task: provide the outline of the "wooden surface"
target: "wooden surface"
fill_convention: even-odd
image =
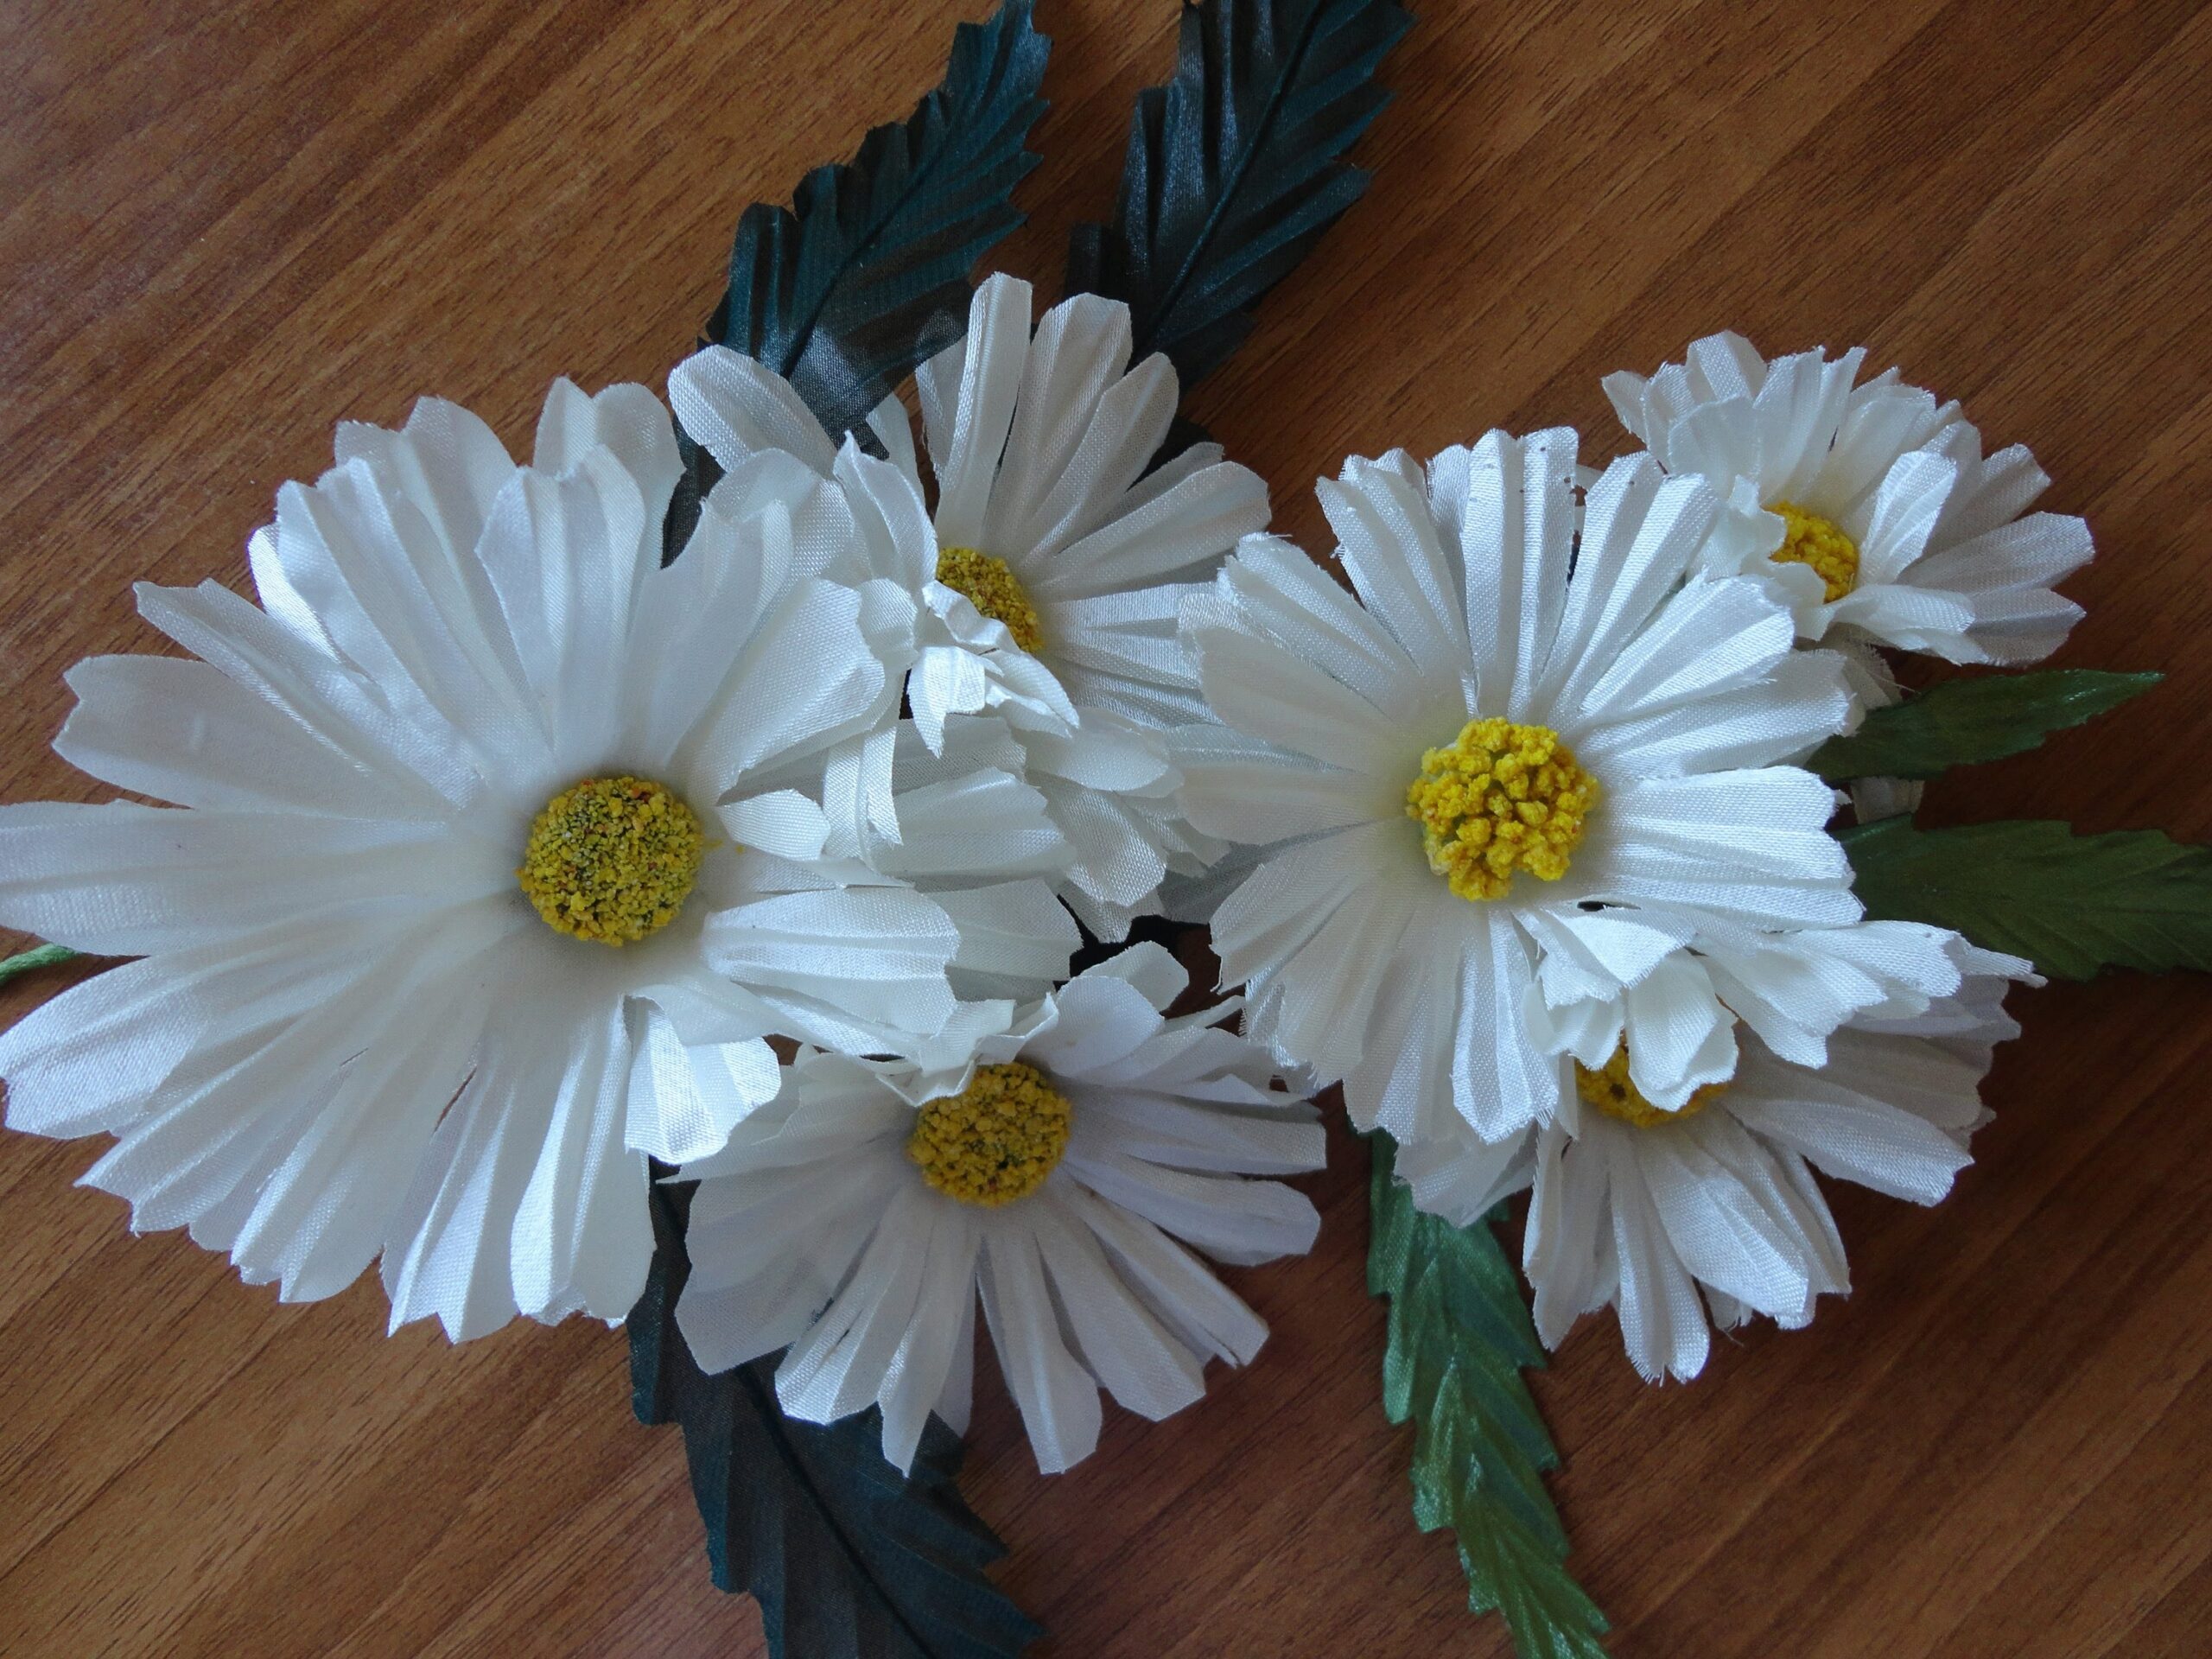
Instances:
[[[2061,661],[2165,670],[2166,687],[2088,736],[1940,787],[1940,814],[2048,814],[2212,838],[2212,669],[2200,644],[2212,619],[2212,14],[2158,0],[1410,0],[1422,21],[1386,75],[1400,94],[1361,152],[1376,182],[1192,410],[1274,486],[1281,523],[1318,544],[1310,480],[1344,455],[1572,420],[1611,451],[1600,372],[1655,366],[1700,333],[1732,324],[1770,350],[1863,342],[1914,380],[1963,398],[1993,443],[2029,442],[2101,550],[2070,590],[2091,612]],[[660,381],[711,305],[735,214],[912,105],[974,0],[887,3],[18,0],[0,15],[0,753],[6,798],[99,795],[48,753],[74,658],[153,644],[130,609],[131,580],[244,582],[243,545],[283,479],[315,475],[341,416],[397,423],[420,392],[461,399],[522,445],[549,377]],[[2118,978],[2017,998],[2030,1034],[1999,1059],[1977,1166],[1935,1212],[1840,1190],[1857,1289],[1806,1333],[1750,1332],[1688,1389],[1641,1386],[1608,1323],[1586,1323],[1538,1388],[1570,1464],[1557,1485],[1585,1582],[1615,1618],[1623,1656],[2201,1654],[2212,1614],[2211,984]],[[632,1421],[620,1334],[520,1325],[458,1351],[419,1325],[388,1340],[373,1281],[321,1306],[283,1307],[175,1234],[132,1239],[118,1201],[71,1185],[98,1148],[0,1136],[0,1650],[9,1654],[756,1654],[757,1612],[709,1587],[677,1435]],[[1402,1433],[1378,1409],[1381,1310],[1364,1297],[1362,1172],[1340,1141],[1311,1259],[1231,1277],[1276,1327],[1262,1360],[1164,1426],[1112,1414],[1097,1457],[1068,1478],[1038,1477],[995,1380],[985,1382],[965,1488],[1014,1549],[1002,1577],[1070,1656],[1500,1655],[1501,1630],[1469,1619],[1449,1545],[1412,1529]],[[1043,0],[1056,49],[1027,228],[1001,262],[1052,287],[1068,223],[1109,207],[1130,95],[1172,60],[1169,0]],[[6,995],[10,1016],[55,987],[54,974]]]

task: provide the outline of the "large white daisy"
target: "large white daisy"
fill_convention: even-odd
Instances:
[[[1208,579],[1242,535],[1265,527],[1268,500],[1261,479],[1201,443],[1152,468],[1173,419],[1179,391],[1173,365],[1157,354],[1133,367],[1128,308],[1091,295],[1073,296],[1033,323],[1030,286],[1001,275],[977,289],[964,340],[921,366],[917,377],[937,504],[931,515],[908,419],[894,399],[877,410],[870,425],[890,458],[887,466],[834,446],[788,385],[763,365],[719,346],[699,353],[671,375],[671,397],[683,427],[727,468],[765,452],[788,453],[822,473],[842,472],[881,493],[883,516],[903,533],[865,550],[875,562],[852,575],[892,579],[915,596],[923,612],[922,635],[906,696],[919,734],[935,748],[950,716],[987,711],[1002,716],[1029,757],[1026,772],[1077,849],[1062,893],[1096,934],[1120,938],[1134,916],[1154,908],[1167,869],[1198,870],[1214,849],[1178,821],[1160,728],[1204,718],[1203,705],[1175,638],[1178,601],[1191,585]],[[904,483],[911,505],[901,505],[886,472]]]
[[[1217,1027],[1234,1002],[1173,1019],[1162,1013],[1187,983],[1173,957],[1149,944],[1130,947],[1026,1010],[1010,1033],[985,1042],[969,1065],[950,1071],[804,1052],[782,1096],[741,1124],[723,1152],[683,1172],[700,1178],[686,1236],[693,1268],[677,1314],[693,1355],[711,1371],[789,1347],[776,1375],[779,1399],[792,1415],[827,1422],[880,1404],[886,1457],[907,1468],[931,1410],[961,1430],[968,1421],[977,1298],[1041,1468],[1061,1471],[1093,1451],[1102,1422],[1098,1389],[1155,1421],[1198,1400],[1207,1357],[1248,1363],[1265,1338],[1265,1325],[1176,1239],[1224,1262],[1253,1263],[1309,1249],[1319,1224],[1308,1200],[1268,1177],[1319,1168],[1324,1137],[1312,1109],[1273,1087],[1276,1071],[1264,1050]]]
[[[1268,849],[1213,918],[1225,982],[1248,984],[1250,1033],[1345,1089],[1354,1119],[1416,1140],[1452,1104],[1487,1143],[1570,1109],[1560,1053],[1627,1035],[1644,1092],[1675,1105],[1734,1068],[1734,1020],[1693,949],[1710,938],[1732,947],[1731,970],[1789,1024],[1824,1033],[1851,1010],[1821,975],[1774,971],[1773,935],[1856,921],[1847,861],[1824,827],[1832,792],[1808,772],[1776,764],[1847,725],[1852,712],[1834,653],[1795,652],[1789,615],[1756,581],[1687,579],[1711,524],[1715,502],[1701,480],[1665,479],[1649,456],[1617,462],[1590,486],[1578,545],[1574,434],[1559,429],[1518,440],[1497,432],[1421,467],[1403,455],[1352,462],[1321,493],[1360,604],[1294,547],[1252,537],[1185,615],[1186,633],[1219,728],[1185,729],[1176,742],[1185,811],[1201,832]]]
[[[1827,1065],[1816,1070],[1788,1062],[1748,1035],[1737,1073],[1673,1111],[1658,1110],[1636,1090],[1622,1061],[1576,1072],[1585,1106],[1577,1129],[1547,1127],[1538,1145],[1524,1253],[1539,1332],[1555,1348],[1580,1314],[1613,1306],[1630,1360],[1648,1380],[1694,1377],[1707,1358],[1709,1322],[1726,1331],[1759,1313],[1793,1329],[1810,1321],[1817,1296],[1849,1290],[1843,1247],[1812,1170],[1925,1205],[1940,1201],[1968,1161],[1967,1138],[1988,1116],[1978,1096],[1995,1045],[2018,1033],[2001,1007],[2007,975],[2026,977],[2028,963],[1975,951],[1976,973],[1955,994],[1910,1014],[1862,1014],[1829,1038]]]
[[[333,471],[279,492],[276,520],[250,543],[258,607],[219,586],[138,589],[141,613],[196,658],[107,657],[79,664],[59,753],[99,779],[175,805],[40,804],[0,808],[0,921],[97,955],[139,957],[58,997],[0,1038],[10,1127],[50,1135],[117,1135],[85,1179],[130,1201],[136,1229],[182,1227],[291,1300],[332,1295],[381,1252],[394,1323],[435,1314],[460,1338],[522,1313],[624,1315],[648,1267],[647,1160],[701,1157],[779,1085],[769,1033],[862,1052],[918,1051],[960,1024],[947,966],[971,950],[995,965],[1001,933],[981,925],[1022,906],[1025,885],[970,873],[941,899],[852,860],[830,757],[882,725],[912,650],[912,603],[891,584],[840,585],[798,569],[794,526],[856,538],[868,508],[807,471],[728,481],[674,565],[660,567],[661,521],[679,465],[667,412],[640,386],[590,397],[556,382],[524,467],[483,423],[451,404],[422,402],[402,431],[343,425]],[[909,867],[975,872],[977,850],[910,811]]]
[[[1857,348],[1832,361],[1817,350],[1765,361],[1742,337],[1725,333],[1702,340],[1649,378],[1624,372],[1603,384],[1624,423],[1670,474],[1702,476],[1725,502],[1707,556],[1710,569],[1767,580],[1792,607],[1802,638],[1842,645],[1886,645],[1963,664],[2033,662],[2051,653],[2082,613],[2051,587],[2093,556],[2090,537],[2082,518],[2027,510],[2050,481],[2022,446],[1984,457],[1980,434],[1952,404],[1901,383],[1894,369],[1854,387],[1866,353]]]

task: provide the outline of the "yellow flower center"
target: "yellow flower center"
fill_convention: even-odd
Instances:
[[[550,927],[577,938],[617,946],[643,939],[671,921],[695,885],[707,843],[693,811],[664,786],[633,776],[588,779],[553,797],[531,825],[518,879],[524,894]]]
[[[1469,721],[1452,745],[1424,752],[1421,773],[1407,790],[1407,810],[1422,827],[1424,848],[1432,870],[1447,878],[1452,892],[1468,900],[1498,899],[1508,892],[1516,869],[1548,881],[1563,876],[1584,834],[1586,817],[1599,798],[1599,787],[1553,729],[1491,718]]]
[[[1775,563],[1801,563],[1812,569],[1824,582],[1826,602],[1834,603],[1850,593],[1857,583],[1860,553],[1855,543],[1833,521],[1786,502],[1775,502],[1768,509],[1783,518],[1786,528],[1783,545],[1770,556]]]
[[[1018,579],[1004,561],[972,548],[950,547],[939,551],[935,579],[964,595],[983,616],[1001,622],[1021,649],[1034,653],[1043,643],[1039,616]]]
[[[980,1065],[968,1088],[956,1095],[929,1102],[920,1109],[906,1151],[930,1185],[960,1202],[995,1208],[1027,1197],[1040,1186],[1061,1160],[1069,1141],[1071,1106],[1039,1071],[1023,1063]]]
[[[1726,1082],[1705,1085],[1694,1090],[1682,1106],[1671,1111],[1653,1105],[1630,1080],[1628,1049],[1624,1042],[1601,1070],[1593,1071],[1573,1062],[1577,1090],[1582,1099],[1609,1116],[1643,1130],[1662,1123],[1683,1121],[1701,1110],[1728,1087]]]

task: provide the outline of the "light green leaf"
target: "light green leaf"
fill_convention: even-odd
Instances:
[[[1857,890],[1870,918],[1918,920],[1956,930],[1980,945],[2029,957],[2047,976],[2086,980],[2107,964],[2149,971],[2212,969],[2212,848],[2178,843],[2154,830],[2077,837],[2063,822],[2006,821],[1930,831],[1899,816],[1855,827],[1839,835],[1854,868]]]
[[[1395,1180],[1392,1141],[1379,1133],[1371,1136],[1370,1293],[1390,1300],[1383,1403],[1391,1421],[1416,1427],[1411,1474],[1415,1519],[1423,1532],[1448,1528],[1455,1534],[1473,1611],[1503,1614],[1522,1659],[1602,1659],[1606,1620],[1564,1567],[1568,1542],[1541,1477],[1559,1459],[1520,1372],[1544,1363],[1514,1268],[1495,1238],[1491,1218],[1465,1230],[1414,1209],[1409,1191]]]
[[[1869,777],[1930,779],[1952,766],[1993,760],[2035,748],[2053,731],[2077,726],[2148,690],[2162,680],[2160,674],[2057,669],[1950,682],[1868,715],[1858,731],[1827,741],[1804,764],[1831,783]]]
[[[53,944],[41,944],[0,961],[0,985],[4,985],[21,975],[45,967],[61,964],[77,959],[80,953],[67,946]]]

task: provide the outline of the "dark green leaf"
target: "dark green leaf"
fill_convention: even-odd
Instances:
[[[1013,187],[1039,162],[1025,139],[1046,105],[1039,94],[1051,42],[1033,28],[1031,0],[1007,0],[987,23],[959,26],[944,83],[924,98],[909,120],[871,130],[850,164],[820,168],[803,181],[790,210],[758,204],[742,216],[732,254],[729,288],[708,328],[709,338],[758,359],[789,379],[832,434],[855,426],[913,365],[964,327],[968,272],[985,251],[1023,222],[1010,201]]]
[[[1033,0],[1007,0],[987,22],[958,26],[944,84],[924,97],[908,121],[872,129],[850,163],[818,168],[802,181],[789,208],[756,203],[741,215],[732,251],[728,285],[707,326],[706,339],[755,358],[787,378],[833,435],[855,429],[918,363],[957,338],[965,326],[969,273],[982,254],[1024,221],[1010,200],[1014,187],[1040,160],[1025,143],[1046,102],[1039,95],[1051,42],[1033,27]],[[711,457],[684,442],[685,470],[665,521],[666,557],[679,552],[696,522],[699,502],[720,474]]]
[[[1168,85],[1145,89],[1136,100],[1116,217],[1110,226],[1078,225],[1071,242],[1067,287],[1125,301],[1133,313],[1135,356],[1167,353],[1186,388],[1224,360],[1249,332],[1257,303],[1365,189],[1368,175],[1342,159],[1389,99],[1372,79],[1379,62],[1414,20],[1391,0],[1207,0],[1183,10],[1177,71]]]
[[[963,1448],[958,1435],[932,1417],[908,1478],[883,1459],[875,1409],[824,1427],[784,1416],[773,1389],[773,1357],[711,1377],[699,1371],[673,1318],[689,1267],[683,1240],[691,1189],[656,1183],[652,1194],[657,1248],[646,1290],[628,1319],[634,1410],[643,1423],[680,1423],[715,1585],[757,1597],[771,1655],[795,1659],[1007,1659],[1041,1636],[1043,1630],[988,1580],[982,1567],[1004,1554],[1003,1546],[960,1497],[955,1482]]]
[[[1516,1274],[1491,1230],[1498,1217],[1465,1230],[1414,1209],[1409,1191],[1395,1180],[1392,1142],[1381,1134],[1369,1136],[1371,1160],[1370,1290],[1390,1301],[1383,1402],[1392,1422],[1415,1424],[1412,1478],[1415,1519],[1424,1532],[1447,1527],[1455,1534],[1474,1611],[1502,1613],[1524,1659],[1600,1659],[1606,1620],[1565,1567],[1568,1542],[1541,1477],[1559,1459],[1520,1373],[1544,1360]]]
[[[2052,732],[2081,724],[2152,689],[2162,675],[2057,669],[1950,682],[1869,714],[1857,732],[1829,741],[1805,764],[1831,783],[1872,776],[1930,779],[1952,766],[1993,760],[2035,748]]]
[[[2006,821],[1947,830],[1921,830],[1903,816],[1855,827],[1840,833],[1869,918],[1918,920],[1956,930],[1980,945],[2029,957],[2045,975],[2085,980],[2106,964],[2153,971],[2212,968],[2212,849],[2177,843],[2155,830],[2076,837],[2068,824],[2051,821]]]

